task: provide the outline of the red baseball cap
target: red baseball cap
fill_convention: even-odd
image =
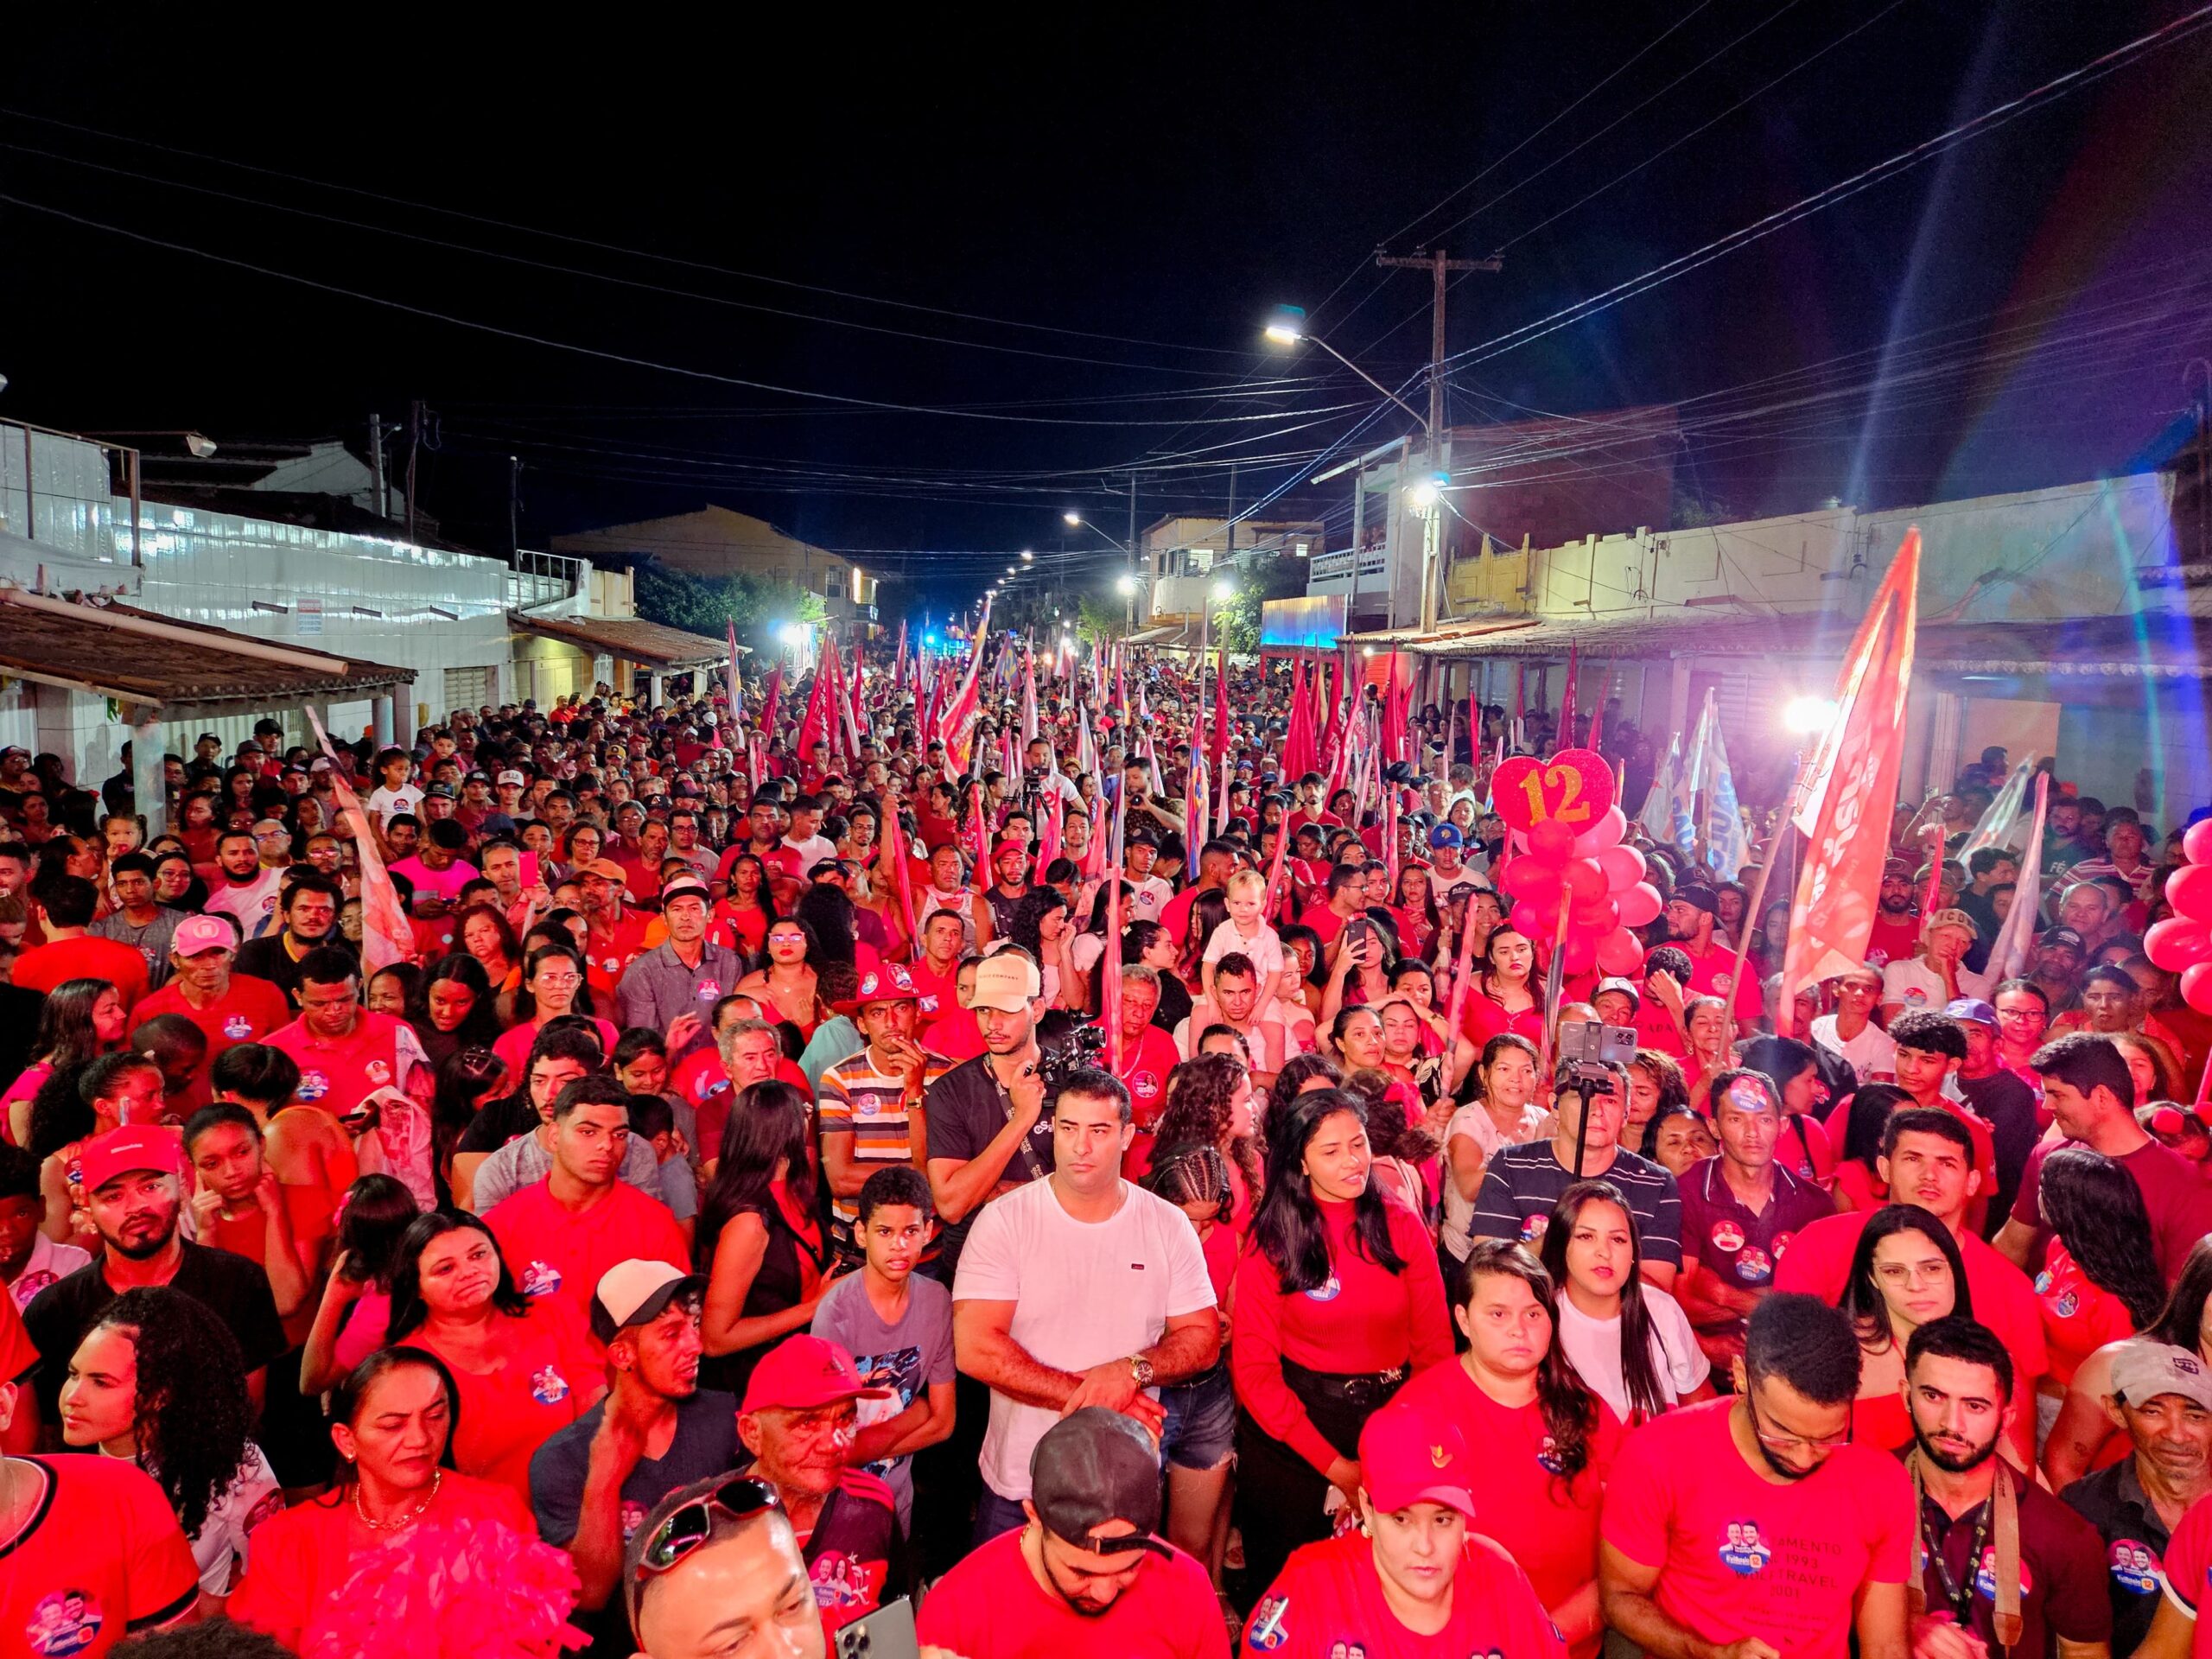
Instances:
[[[850,1352],[836,1343],[807,1334],[791,1336],[762,1357],[752,1373],[740,1409],[743,1414],[772,1408],[808,1409],[847,1400],[890,1398],[893,1390],[863,1384]]]
[[[870,969],[860,977],[855,997],[836,1002],[836,1011],[849,1016],[855,1014],[868,1003],[905,1001],[918,1001],[919,994],[906,965],[888,963]]]
[[[1359,1465],[1368,1497],[1378,1511],[1393,1512],[1424,1501],[1453,1508],[1472,1522],[1478,1513],[1471,1488],[1474,1462],[1460,1430],[1448,1419],[1414,1406],[1397,1404],[1375,1412],[1359,1436]]]
[[[77,1160],[77,1182],[86,1192],[92,1192],[116,1178],[133,1171],[142,1170],[181,1176],[182,1169],[181,1135],[176,1128],[161,1125],[125,1125],[83,1144]]]

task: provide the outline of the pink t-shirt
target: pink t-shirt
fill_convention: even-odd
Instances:
[[[1600,1528],[1603,1540],[1640,1565],[1662,1569],[1653,1592],[1658,1610],[1700,1637],[1719,1645],[1753,1637],[1773,1646],[1783,1659],[1846,1659],[1851,1643],[1853,1599],[1866,1583],[1905,1584],[1910,1573],[1914,1517],[1910,1483],[1899,1462],[1861,1444],[1842,1445],[1812,1476],[1779,1484],[1755,1473],[1732,1440],[1728,1421],[1734,1402],[1723,1398],[1674,1411],[1642,1425],[1628,1437],[1606,1485]]]

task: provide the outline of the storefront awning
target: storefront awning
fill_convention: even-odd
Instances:
[[[414,670],[310,651],[166,617],[113,601],[61,599],[0,583],[0,674],[116,699],[166,720],[186,720],[369,697],[414,682]]]
[[[728,642],[639,619],[611,619],[568,616],[552,617],[509,612],[509,623],[515,629],[564,642],[594,655],[603,654],[658,671],[677,671],[727,661]]]

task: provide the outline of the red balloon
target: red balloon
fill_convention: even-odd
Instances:
[[[1507,860],[1499,869],[1498,886],[1502,891],[1515,897],[1529,897],[1541,892],[1558,893],[1561,868],[1554,861],[1524,854]]]
[[[2193,864],[2212,864],[2212,818],[2207,818],[2190,826],[2183,835],[2183,848],[2185,857]]]
[[[1596,962],[1599,968],[1608,976],[1631,976],[1640,972],[1645,954],[1641,942],[1627,928],[1618,928],[1599,940],[1596,951]]]
[[[1633,847],[1617,845],[1602,849],[1595,857],[1606,876],[1609,889],[1616,893],[1624,892],[1643,880],[1648,869],[1647,862],[1641,852]]]
[[[2212,933],[2204,925],[2185,917],[2175,916],[2153,923],[2144,936],[2145,953],[2157,967],[2178,974],[2198,963],[2212,958]]]
[[[1631,928],[1645,926],[1657,918],[1664,906],[1656,888],[1649,882],[1638,882],[1618,895],[1620,919],[1624,925]]]
[[[2180,982],[2180,992],[2186,1004],[2198,1013],[2212,1016],[2212,963],[2199,963],[2183,973]]]
[[[1547,902],[1525,899],[1514,906],[1510,918],[1512,926],[1525,936],[1540,943],[1548,942],[1556,935],[1560,916],[1560,907],[1556,900]]]
[[[1589,937],[1578,934],[1569,936],[1563,948],[1564,965],[1567,972],[1573,974],[1587,973],[1595,963],[1596,946]]]
[[[1562,863],[1571,854],[1574,838],[1570,828],[1555,819],[1544,819],[1535,823],[1527,833],[1530,851],[1539,856]]]
[[[1563,866],[1562,875],[1567,891],[1577,903],[1586,904],[1605,896],[1608,889],[1605,874],[1595,859],[1577,856]]]
[[[2168,899],[2177,912],[2200,923],[2212,923],[2212,864],[2193,864],[2177,870],[2168,878],[2165,892]]]
[[[1569,912],[1570,925],[1573,931],[1597,939],[1611,933],[1618,925],[1618,901],[1611,896],[1600,895],[1597,899],[1573,904]]]
[[[1619,843],[1625,834],[1627,820],[1620,806],[1615,804],[1589,829],[1575,837],[1573,850],[1579,856],[1593,856],[1604,849]]]

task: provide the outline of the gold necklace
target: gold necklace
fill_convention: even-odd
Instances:
[[[353,1505],[360,1519],[370,1530],[378,1533],[398,1530],[413,1523],[425,1513],[437,1497],[442,1479],[442,1470],[434,1471],[434,1479],[429,1491],[418,1505],[405,1515],[391,1520],[379,1521],[369,1516],[362,1502],[360,1482],[356,1480],[353,1491]]]

